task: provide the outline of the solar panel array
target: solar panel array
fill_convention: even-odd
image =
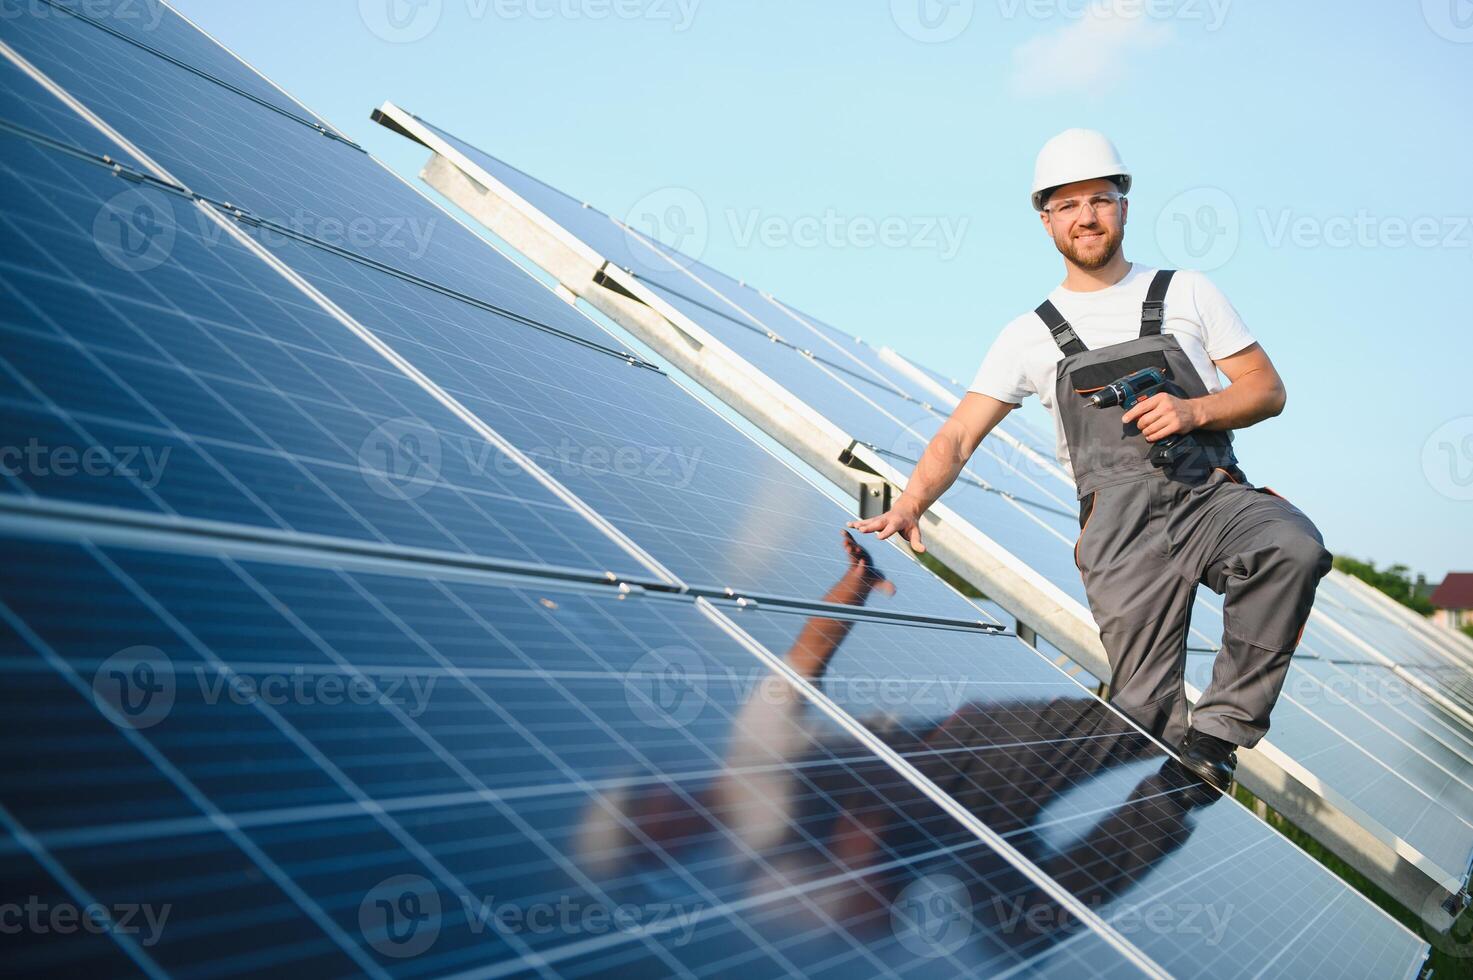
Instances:
[[[1400,621],[1374,614],[1338,571],[1325,580],[1313,620],[1307,629],[1269,740],[1311,784],[1320,788],[1397,854],[1414,862],[1432,887],[1454,896],[1466,888],[1472,855],[1473,719],[1458,692],[1473,689],[1473,660]],[[388,105],[380,116],[439,154],[593,262],[603,279],[627,290],[706,342],[720,343],[756,376],[778,384],[792,400],[906,472],[964,389],[877,350],[659,241],[644,227],[617,220],[422,119]],[[1038,459],[1053,452],[1052,443],[1013,417],[984,445],[942,503],[1065,594],[1084,603],[1082,583],[1070,553],[1078,530],[1074,488],[1062,471]],[[1189,644],[1188,682],[1203,686],[1221,635],[1222,600],[1206,590],[1199,590]],[[1422,906],[1425,891],[1401,898]]]
[[[3,893],[6,967],[33,974],[487,976],[515,974],[988,975],[1252,975],[1329,968],[1348,976],[1414,975],[1428,947],[1240,808],[1178,774],[1160,747],[995,624],[991,606],[968,602],[890,545],[871,556],[843,534],[844,509],[171,11],[141,23],[131,3],[0,3],[0,164],[8,190],[0,221],[0,448],[4,449],[0,626]],[[388,228],[428,230],[409,243]]]

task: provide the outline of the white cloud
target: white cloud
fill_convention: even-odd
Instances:
[[[1016,94],[1031,96],[1051,95],[1068,92],[1099,93],[1129,69],[1132,58],[1163,44],[1173,35],[1172,27],[1149,15],[1141,4],[1123,0],[1098,0],[1074,15],[1074,19],[1064,27],[1024,42],[1014,49],[1011,85]]]

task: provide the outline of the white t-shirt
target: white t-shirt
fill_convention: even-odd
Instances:
[[[1057,458],[1072,475],[1067,444],[1055,405],[1056,367],[1064,355],[1037,313],[1030,311],[1008,323],[994,340],[969,389],[1005,402],[1020,403],[1030,394],[1036,394],[1055,420]],[[1225,296],[1202,273],[1182,270],[1174,275],[1166,295],[1163,331],[1174,336],[1197,369],[1209,393],[1223,389],[1214,361],[1239,353],[1255,342],[1246,325]],[[1140,335],[1142,305],[1156,270],[1134,263],[1124,279],[1109,288],[1084,293],[1057,287],[1048,297],[1089,350],[1134,339]]]

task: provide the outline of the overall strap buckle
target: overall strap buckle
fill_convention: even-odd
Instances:
[[[1157,270],[1149,287],[1146,299],[1143,304],[1142,309],[1140,337],[1161,335],[1164,322],[1164,304],[1167,291],[1175,270]]]
[[[1089,350],[1077,336],[1072,327],[1052,303],[1046,299],[1037,307],[1035,312],[1049,329],[1056,343],[1067,357]]]

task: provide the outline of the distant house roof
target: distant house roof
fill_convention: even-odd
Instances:
[[[1473,609],[1473,572],[1463,572],[1459,573],[1449,573],[1430,596],[1430,601],[1433,606],[1444,609]]]

